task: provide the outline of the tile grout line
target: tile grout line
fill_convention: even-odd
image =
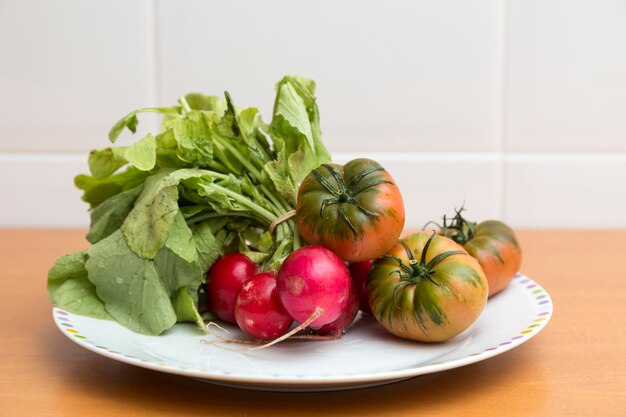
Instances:
[[[584,152],[504,152],[497,151],[491,152],[423,152],[418,151],[404,152],[386,152],[382,151],[360,152],[337,152],[331,153],[335,159],[345,158],[371,157],[386,160],[397,160],[398,162],[419,160],[442,161],[460,160],[469,162],[490,161],[511,161],[520,160],[543,161],[558,159],[564,162],[577,162],[622,161],[626,160],[626,152],[598,152],[594,153]],[[86,160],[89,150],[56,152],[4,151],[0,150],[0,160],[22,160],[26,159],[41,160],[77,159]]]
[[[507,0],[496,2],[497,15],[496,20],[496,38],[497,42],[496,51],[497,78],[496,85],[496,107],[497,111],[496,122],[496,133],[498,140],[497,150],[498,158],[499,182],[499,199],[498,204],[499,217],[507,222],[506,215],[507,185],[507,153],[506,149],[507,139],[507,126],[508,110],[507,106],[508,90],[508,44],[507,27],[508,23],[507,16]]]

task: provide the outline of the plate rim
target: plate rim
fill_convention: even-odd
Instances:
[[[109,349],[91,342],[74,327],[69,320],[70,316],[85,317],[71,313],[57,307],[52,308],[53,319],[58,329],[69,339],[80,346],[99,355],[116,361],[151,370],[205,380],[206,382],[221,381],[236,384],[262,385],[267,386],[275,385],[281,386],[286,384],[299,387],[347,384],[361,384],[371,382],[390,381],[409,378],[420,375],[449,370],[479,362],[497,356],[515,348],[531,339],[547,326],[553,314],[553,302],[549,293],[535,281],[526,275],[519,273],[512,280],[524,284],[525,290],[530,290],[535,300],[535,311],[535,320],[524,329],[518,331],[516,335],[498,344],[453,360],[438,362],[436,358],[419,365],[389,371],[369,372],[359,374],[299,376],[271,374],[249,375],[204,369],[195,369],[142,359]],[[86,317],[94,321],[99,319]]]

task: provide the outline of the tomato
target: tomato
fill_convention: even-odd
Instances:
[[[369,300],[367,290],[367,278],[373,263],[372,259],[366,261],[356,262],[349,265],[349,271],[352,278],[358,291],[359,307],[361,311],[371,314],[372,312],[369,304]]]
[[[208,272],[206,286],[209,304],[212,311],[221,319],[231,323],[235,323],[235,305],[236,297],[243,283],[255,273],[256,269],[256,265],[246,256],[240,253],[232,253],[222,257],[215,262]]]
[[[303,181],[299,189],[296,208],[296,221],[298,230],[304,239],[311,244],[320,245],[330,249],[346,261],[354,262],[377,258],[382,255],[394,245],[403,229],[405,217],[403,200],[399,190],[390,174],[377,162],[362,158],[350,161],[344,166],[333,164],[324,164],[312,171]]]
[[[433,233],[419,232],[402,239],[382,258],[376,261],[368,278],[367,286],[370,304],[374,316],[390,333],[403,338],[429,342],[436,342],[448,340],[465,330],[476,320],[486,304],[488,293],[488,285],[484,274],[477,260],[469,255],[462,247],[450,239]]]
[[[496,294],[505,288],[519,271],[522,259],[522,254],[520,246],[512,229],[501,221],[491,220],[479,223],[469,222],[461,216],[462,208],[456,214],[449,226],[445,218],[440,233],[452,239],[463,246],[473,257],[477,259],[486,275],[489,285],[489,296]]]

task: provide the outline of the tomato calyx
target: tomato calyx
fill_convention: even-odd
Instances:
[[[436,233],[433,233],[427,241],[421,254],[419,261],[415,259],[413,253],[407,243],[401,239],[398,241],[403,245],[410,263],[406,265],[401,259],[395,256],[387,254],[383,256],[397,262],[400,270],[391,271],[390,275],[394,273],[398,273],[400,278],[405,282],[401,283],[405,285],[419,283],[422,279],[427,279],[435,285],[440,286],[432,277],[436,272],[433,268],[442,261],[450,256],[466,253],[459,250],[447,251],[439,254],[433,258],[428,262],[426,262],[427,253],[431,243]]]
[[[432,223],[437,226],[440,230],[441,235],[448,237],[457,243],[463,245],[472,239],[476,232],[477,223],[466,220],[461,214],[465,209],[463,206],[459,209],[455,209],[455,215],[448,225],[448,219],[446,215],[443,216],[443,226],[435,222],[430,222],[425,225],[424,228]]]
[[[376,217],[379,215],[371,211],[362,206],[356,199],[358,194],[371,187],[383,184],[393,184],[393,182],[388,180],[372,180],[357,188],[358,183],[371,173],[384,170],[382,167],[372,167],[363,171],[351,180],[349,184],[346,184],[341,174],[333,167],[327,164],[321,164],[335,180],[336,186],[325,178],[319,173],[318,168],[312,171],[316,179],[333,197],[328,198],[323,200],[320,207],[320,217],[323,218],[323,213],[326,207],[333,205],[338,205],[338,212],[349,227],[353,233],[355,237],[359,235],[356,228],[352,223],[346,213],[343,204],[351,204],[368,217]]]

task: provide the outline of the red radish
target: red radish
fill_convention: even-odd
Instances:
[[[235,307],[235,318],[239,327],[252,337],[262,340],[272,340],[287,333],[293,321],[280,302],[276,290],[276,274],[272,272],[266,272],[251,276],[242,286],[236,298]]]
[[[209,304],[212,311],[220,318],[228,322],[235,323],[235,316],[234,312],[236,296],[243,283],[255,273],[256,269],[256,265],[246,256],[240,253],[231,253],[217,260],[210,269],[208,273],[206,286]]]
[[[359,303],[358,292],[355,284],[353,281],[348,301],[338,319],[332,322],[324,325],[317,330],[317,333],[322,336],[329,335],[333,335],[339,337],[348,326],[354,321],[359,309]]]
[[[322,326],[337,320],[343,311],[349,299],[352,282],[348,271],[340,257],[328,249],[321,246],[305,246],[291,253],[284,261],[279,271],[277,279],[277,289],[280,300],[287,311],[296,321],[307,325],[314,329],[318,329]]]
[[[351,263],[349,267],[350,274],[355,283],[358,290],[359,305],[361,310],[369,314],[373,314],[370,307],[367,289],[367,278],[374,260],[367,260],[365,261]]]

